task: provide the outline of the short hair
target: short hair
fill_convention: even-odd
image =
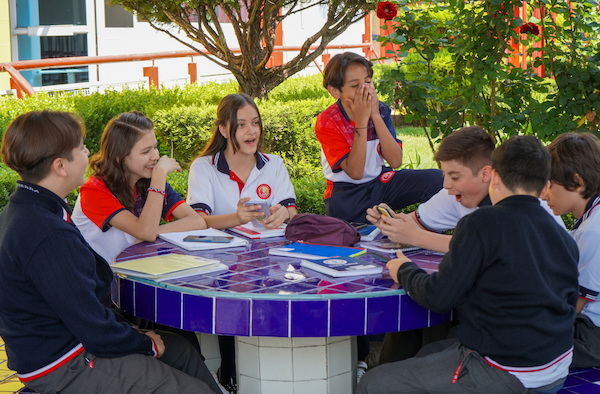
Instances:
[[[470,126],[456,130],[442,140],[434,157],[436,161],[449,161],[454,160],[471,169],[472,173],[475,175],[485,166],[491,164],[492,156],[495,146],[494,138],[489,134],[480,126]]]
[[[369,60],[362,56],[352,52],[345,52],[332,57],[325,67],[323,75],[323,86],[327,89],[329,85],[341,91],[343,87],[347,68],[352,64],[361,64],[367,69],[368,76],[372,78],[373,74],[373,68],[371,63]]]
[[[69,161],[73,160],[72,151],[81,144],[85,134],[85,127],[81,118],[72,113],[56,111],[45,110],[41,111],[34,111],[23,114],[14,119],[8,127],[4,134],[1,147],[3,161],[7,166],[16,171],[24,181],[36,183],[44,179],[49,174],[52,163],[58,158],[65,158]]]
[[[239,109],[248,105],[255,109],[259,118],[260,135],[257,144],[257,151],[260,151],[263,141],[263,128],[262,119],[258,107],[252,98],[246,94],[241,93],[230,94],[221,99],[217,108],[217,117],[213,129],[213,135],[205,147],[200,156],[206,156],[215,154],[220,151],[226,149],[228,143],[231,143],[234,154],[240,148],[237,139],[235,138],[238,127],[237,113]],[[227,127],[229,123],[229,139],[225,138],[219,131],[219,126]]]
[[[497,172],[505,186],[513,192],[521,189],[526,192],[533,192],[538,195],[542,192],[550,177],[550,154],[538,138],[531,135],[521,135],[511,137],[495,149],[492,155],[492,168]]]
[[[569,132],[560,135],[553,141],[549,144],[547,148],[551,156],[551,169],[550,180],[559,184],[567,190],[572,191],[581,185],[575,180],[575,174],[578,174],[585,186],[581,194],[583,198],[587,199],[600,192],[600,140],[594,135],[588,132],[583,133]]]

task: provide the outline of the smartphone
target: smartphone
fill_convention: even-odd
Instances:
[[[262,216],[257,219],[252,220],[252,226],[256,228],[262,228],[264,227],[262,223],[266,218],[270,216],[269,206],[267,202],[263,201],[247,201],[249,202],[245,202],[246,206],[256,205],[260,205],[260,209],[257,210],[257,212],[262,212],[264,216]]]
[[[187,235],[183,240],[183,241],[190,242],[208,242],[223,243],[227,243],[231,242],[234,238],[235,237],[223,236],[213,236],[193,235]]]
[[[385,216],[392,218],[393,216],[393,215],[390,211],[390,210],[385,207],[381,205],[377,205],[376,208],[380,215]]]

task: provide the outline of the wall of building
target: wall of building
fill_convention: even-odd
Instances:
[[[9,0],[0,0],[0,62],[7,62],[11,61],[11,52],[10,31],[9,8]],[[3,71],[0,75],[0,91],[10,89],[9,75]]]

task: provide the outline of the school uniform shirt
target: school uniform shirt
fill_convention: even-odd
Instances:
[[[477,207],[469,208],[465,207],[457,201],[454,195],[450,195],[446,189],[442,189],[427,201],[419,205],[415,213],[417,219],[420,225],[430,231],[437,232],[443,232],[454,229],[461,218],[475,211],[481,207],[492,205],[489,195],[480,202]],[[560,225],[565,229],[565,225],[560,216],[554,215],[545,201],[540,200],[540,204],[555,220]]]
[[[275,155],[256,152],[256,165],[252,170],[245,183],[230,169],[223,151],[214,155],[199,157],[192,164],[189,171],[187,200],[188,204],[198,212],[202,212],[208,215],[222,215],[236,212],[239,199],[250,196],[251,201],[261,201],[266,202],[271,206],[279,204],[285,207],[296,207],[295,193],[286,168],[281,158]]]
[[[350,177],[341,169],[341,164],[348,156],[351,150],[355,134],[355,123],[350,120],[339,100],[317,116],[315,128],[316,136],[321,145],[321,160],[323,173],[327,181],[327,186],[324,198],[330,198],[334,183],[340,182],[358,184],[367,183],[380,176],[385,165],[379,140],[373,122],[369,119],[367,130],[367,141],[366,154],[363,177],[357,180]],[[385,103],[379,102],[379,111],[390,133],[401,147],[403,142],[397,139],[391,116],[391,110]]]
[[[74,209],[72,219],[90,246],[110,264],[122,250],[133,244],[135,237],[111,226],[109,221],[118,213],[126,209],[113,194],[102,179],[95,177],[90,177],[80,188],[79,194]],[[162,218],[166,221],[171,221],[173,217],[173,211],[185,201],[176,193],[167,182],[165,189],[165,202],[162,212]],[[138,191],[134,189],[135,197],[134,208],[132,212],[138,218],[143,210],[145,202]]]
[[[574,229],[570,231],[578,246],[580,254],[578,265],[579,275],[579,297],[584,298],[589,301],[584,307],[581,313],[589,317],[596,326],[600,328],[600,303],[596,302],[600,287],[600,206],[600,196],[594,196],[587,205],[585,212],[582,218],[575,223]]]

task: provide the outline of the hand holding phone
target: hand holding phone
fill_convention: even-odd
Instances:
[[[259,209],[254,212],[262,212],[263,214],[264,215],[256,219],[252,220],[252,226],[256,228],[264,228],[263,223],[266,218],[270,216],[269,206],[267,202],[263,201],[249,201],[245,203],[248,206],[256,205],[260,205],[260,209]]]
[[[382,216],[386,216],[392,218],[394,217],[393,213],[387,208],[386,207],[381,205],[377,205],[376,208],[380,215]]]

